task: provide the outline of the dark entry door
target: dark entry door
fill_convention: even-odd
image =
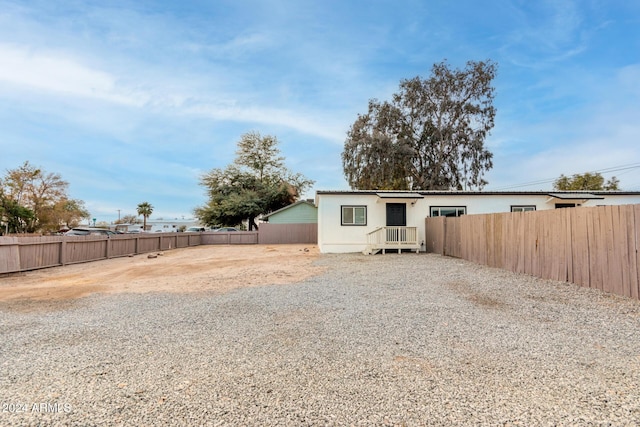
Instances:
[[[386,226],[406,226],[406,204],[402,203],[386,203]]]

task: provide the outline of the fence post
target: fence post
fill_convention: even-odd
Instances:
[[[448,239],[447,232],[447,218],[445,215],[443,218],[443,225],[442,227],[443,231],[442,250],[442,254],[443,256],[447,256],[447,252],[446,248],[447,244],[447,237]]]
[[[60,265],[63,266],[66,264],[66,253],[67,247],[66,240],[61,240],[60,244],[60,248],[59,261]]]

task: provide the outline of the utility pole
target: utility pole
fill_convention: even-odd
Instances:
[[[117,209],[118,213],[118,222],[120,222],[120,214],[121,210],[119,209]]]

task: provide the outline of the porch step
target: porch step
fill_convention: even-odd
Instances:
[[[368,255],[374,255],[380,252],[384,254],[388,251],[396,251],[401,254],[402,250],[410,250],[413,252],[419,253],[420,249],[420,245],[404,245],[400,246],[394,245],[387,245],[375,246],[370,244],[363,250],[363,254]]]
[[[375,248],[371,245],[368,245],[367,248],[366,248],[362,251],[364,255],[374,255],[381,251],[381,249],[379,248]]]

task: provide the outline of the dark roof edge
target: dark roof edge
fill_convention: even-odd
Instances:
[[[410,191],[376,190],[317,190],[315,195],[341,195],[339,194],[347,195],[351,194],[356,195],[376,195],[376,193],[403,193],[401,194],[414,193],[425,196],[432,195],[466,195],[470,196],[493,195],[538,195],[563,194],[578,194],[582,193],[590,195],[640,195],[640,191],[550,191],[545,191],[541,190],[537,191],[452,191],[432,190]]]

